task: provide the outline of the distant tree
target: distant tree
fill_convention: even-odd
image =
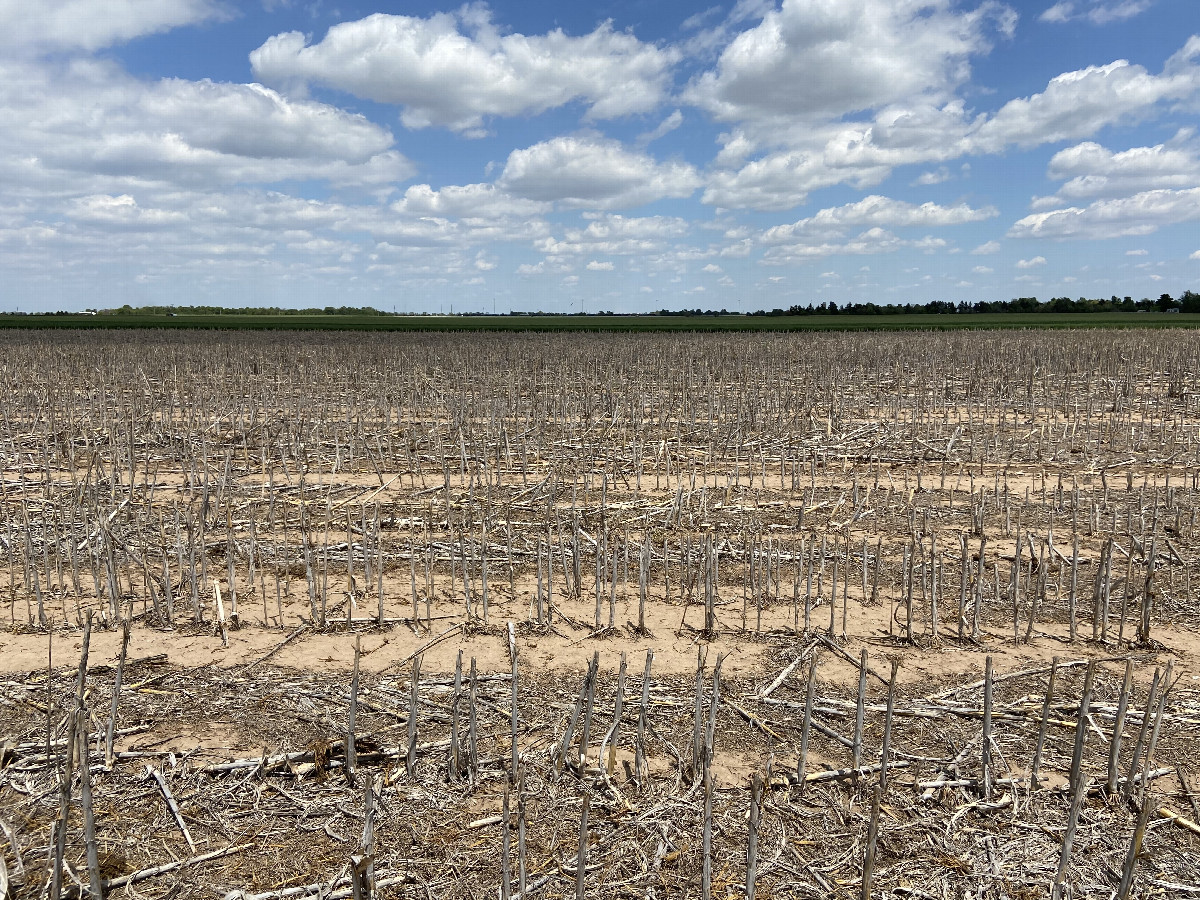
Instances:
[[[1181,295],[1178,302],[1182,313],[1200,313],[1200,295],[1188,289]]]

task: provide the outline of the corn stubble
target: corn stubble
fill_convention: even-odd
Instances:
[[[1193,332],[1123,332],[759,335],[3,333],[0,609],[12,633],[45,634],[52,648],[44,669],[9,673],[0,688],[0,896],[230,897],[713,897],[1155,896],[1200,890],[1197,780],[1188,749],[1200,735],[1200,696],[1177,648],[1200,624],[1193,592],[1200,465],[1200,343]],[[239,631],[274,632],[266,653],[239,665],[189,668],[127,653],[130,634],[156,629],[166,650],[182,638],[226,646]],[[333,673],[277,665],[314,635],[351,633],[354,650]],[[469,634],[507,648],[497,672],[458,652],[453,671],[437,671],[429,656]],[[576,645],[594,641],[587,671],[548,671],[526,658],[527,647]],[[365,665],[364,637],[416,634],[417,650],[382,667]],[[232,737],[227,753],[155,738],[179,722]],[[957,652],[987,655],[975,672],[919,676],[925,660]],[[115,666],[88,656],[93,634],[112,628],[123,634]],[[728,655],[750,645],[763,651],[761,671],[722,670]],[[1021,668],[1008,657],[1035,647],[1053,660]],[[604,647],[619,638],[646,648],[644,661]],[[683,652],[691,675],[654,669]]]

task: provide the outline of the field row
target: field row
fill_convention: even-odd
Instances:
[[[326,897],[711,896],[1001,897],[1196,892],[1192,759],[1199,718],[1200,341],[1192,330],[787,335],[139,333],[128,342],[103,332],[0,334],[0,618],[0,703],[0,819],[7,831],[6,865],[35,890],[95,881],[111,896],[289,898]]]

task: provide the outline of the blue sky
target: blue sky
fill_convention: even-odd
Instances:
[[[709,5],[633,0],[574,5],[541,1],[456,5],[268,0],[0,0],[0,308],[29,311],[154,304],[371,306],[402,311],[757,309],[830,301],[909,302],[1177,294],[1200,285],[1200,5],[1192,0],[744,0]]]

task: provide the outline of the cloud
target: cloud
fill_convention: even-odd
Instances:
[[[1155,119],[1183,122],[1200,95],[1200,37],[1161,65],[1120,60],[1061,74],[1012,98],[971,82],[971,69],[1016,19],[1009,7],[989,0],[741,0],[695,20],[678,45],[653,44],[607,23],[575,36],[544,26],[533,36],[505,32],[482,5],[417,16],[372,16],[308,36],[277,34],[253,53],[259,84],[135,78],[120,68],[117,52],[86,56],[134,37],[216,20],[239,9],[225,0],[56,0],[21,6],[0,0],[0,245],[9,271],[116,273],[116,282],[183,284],[173,272],[216,273],[229,281],[336,277],[353,294],[357,276],[374,276],[373,286],[411,284],[409,277],[461,286],[518,268],[496,245],[515,242],[546,257],[520,274],[564,275],[614,271],[623,256],[640,272],[684,277],[663,292],[728,282],[719,259],[747,257],[775,265],[845,255],[955,251],[939,229],[996,218],[986,199],[910,202],[879,195],[895,171],[922,187],[956,178],[962,158],[1057,141],[1045,154],[1052,186],[1008,232],[1011,236],[1066,238],[1147,234],[1170,223],[1200,221],[1200,144],[1190,132],[1156,145],[1097,130]],[[499,117],[545,116],[527,141],[470,154],[492,183],[442,184],[406,158],[433,139],[439,153],[453,136],[409,135],[384,126],[375,102],[358,104],[377,122],[328,102],[338,90],[383,103],[409,128],[437,127],[476,137]],[[702,192],[704,203],[728,209],[784,210],[816,198],[820,203],[787,216],[712,215],[706,222],[611,213]],[[687,160],[656,153],[686,121],[689,139],[715,120],[722,131],[709,166],[690,145]],[[1081,22],[1124,14],[1139,3],[1075,0],[1058,13]],[[1022,274],[996,229],[981,229],[964,251],[990,232],[998,235],[971,253],[1006,253],[1001,264],[975,266],[975,275]],[[628,115],[645,117],[620,125],[621,142],[569,123],[581,115],[598,120]],[[686,72],[705,68],[673,97],[673,81],[690,46],[710,48],[688,59]],[[1138,239],[1114,246],[1112,256],[1145,244]],[[845,184],[834,200],[814,192]]]
[[[1147,256],[1149,253],[1149,251],[1142,249],[1132,249],[1126,251],[1125,256]]]
[[[549,229],[542,219],[512,221],[468,219],[453,220],[437,217],[401,217],[387,214],[377,208],[356,207],[352,216],[338,223],[338,230],[365,232],[393,247],[413,248],[436,247],[451,247],[465,249],[474,245],[517,240],[527,241],[545,235]]]
[[[683,21],[679,27],[683,30],[688,31],[697,29],[703,26],[705,22],[711,19],[722,11],[720,6],[711,6],[703,10],[690,16]]]
[[[1060,0],[1042,13],[1039,17],[1040,21],[1051,23],[1062,23],[1082,19],[1096,25],[1102,25],[1131,18],[1142,13],[1152,5],[1152,0],[1094,0],[1085,0],[1081,3],[1076,0]]]
[[[840,167],[832,164],[821,154],[801,151],[781,151],[750,162],[737,171],[719,170],[710,173],[701,202],[722,208],[733,209],[749,208],[767,211],[780,211],[793,208],[806,202],[811,191],[845,182],[862,189],[878,184],[890,174],[890,168],[882,166],[870,167]]]
[[[546,202],[540,202],[513,196],[491,184],[477,183],[459,186],[446,186],[434,191],[428,184],[413,185],[406,190],[404,196],[391,207],[398,213],[419,216],[426,216],[488,220],[538,216],[549,211],[552,205]]]
[[[693,166],[680,162],[658,162],[648,155],[625,150],[618,142],[598,137],[559,137],[510,153],[497,185],[511,194],[534,201],[557,202],[565,206],[598,209],[612,209],[637,206],[667,197],[678,198],[690,196],[700,184],[700,179]]]
[[[867,255],[894,252],[904,248],[931,251],[946,247],[946,240],[929,236],[915,240],[902,239],[887,229],[875,227],[866,230],[848,241],[823,240],[771,246],[763,255],[762,262],[767,265],[796,263],[836,255]]]
[[[1198,250],[1189,255],[1189,260],[1200,260],[1200,250]]]
[[[1046,9],[1039,17],[1040,21],[1057,23],[1069,21],[1075,11],[1075,3],[1071,0],[1063,0]]]
[[[0,247],[10,273],[19,268],[48,272],[67,264],[76,273],[99,273],[119,259],[123,268],[140,267],[138,275],[168,281],[188,280],[178,289],[193,290],[201,285],[189,273],[202,272],[204,279],[235,283],[253,269],[255,278],[268,275],[288,282],[355,275],[385,278],[394,286],[396,280],[482,272],[495,265],[493,255],[474,251],[506,241],[530,242],[546,235],[548,228],[540,219],[516,219],[508,222],[411,216],[377,204],[356,205],[306,199],[256,190],[185,190],[142,188],[136,197],[131,194],[95,194],[68,200],[54,228],[18,233],[0,227]],[[19,262],[13,244],[23,242]]]
[[[316,255],[337,254],[343,257],[351,257],[363,250],[360,245],[347,241],[337,241],[324,238],[312,238],[303,233],[294,235],[294,240],[288,241],[285,245],[288,250],[312,256]]]
[[[928,186],[944,183],[953,177],[946,166],[941,166],[937,171],[927,171],[921,174],[918,178],[914,180],[913,185]]]
[[[401,121],[410,129],[440,126],[471,135],[481,135],[487,117],[534,115],[576,101],[587,103],[590,118],[605,119],[653,110],[668,90],[670,73],[679,51],[648,44],[605,23],[586,35],[574,38],[557,29],[543,35],[501,34],[485,5],[464,5],[456,14],[437,13],[427,18],[381,14],[331,27],[319,43],[310,45],[299,31],[274,35],[249,55],[256,78],[278,85],[321,84],[367,99],[401,106]]]
[[[738,34],[721,53],[715,69],[704,73],[685,90],[685,98],[722,121],[745,123],[762,130],[776,123],[835,119],[848,113],[879,108],[919,95],[943,97],[969,77],[968,58],[987,49],[986,28],[993,23],[1004,33],[1012,30],[1016,14],[1003,4],[987,2],[971,12],[958,12],[945,0],[783,0],[781,7],[768,9],[758,24]]]
[[[1016,262],[1016,267],[1020,269],[1028,269],[1047,264],[1047,260],[1041,256],[1037,256],[1030,259],[1021,259]]]
[[[1200,185],[1200,156],[1195,145],[1189,142],[1190,133],[1184,131],[1174,142],[1148,147],[1136,147],[1115,153],[1094,142],[1085,142],[1055,153],[1048,166],[1047,177],[1065,182],[1053,197],[1039,198],[1035,205],[1044,207],[1099,197],[1118,197],[1160,188],[1172,189],[1187,188]]]
[[[535,250],[551,256],[588,255],[638,255],[664,252],[672,241],[685,235],[689,229],[688,222],[678,218],[659,216],[629,218],[619,215],[609,214],[595,218],[584,228],[567,228],[562,239],[548,237],[535,242]]]
[[[1009,237],[1072,238],[1098,239],[1148,235],[1168,225],[1200,220],[1200,187],[1186,190],[1153,190],[1122,198],[1099,200],[1084,208],[1072,207],[1031,214],[1016,222],[1009,230]]]
[[[1187,98],[1200,90],[1200,67],[1194,63],[1200,52],[1200,36],[1192,36],[1181,51],[1168,60],[1161,75],[1151,75],[1144,67],[1122,60],[1061,74],[1051,79],[1043,93],[1012,100],[976,128],[970,139],[970,145],[975,152],[997,153],[1012,144],[1028,147],[1089,136],[1104,127],[1145,114],[1157,103]]]
[[[859,201],[838,207],[823,209],[814,215],[791,224],[771,227],[764,232],[761,239],[765,243],[788,243],[800,234],[837,232],[847,226],[913,227],[936,227],[964,224],[981,221],[998,216],[996,208],[973,209],[964,203],[948,207],[929,202],[917,205],[877,195],[871,195]]]
[[[571,271],[571,264],[564,260],[556,258],[546,258],[534,264],[524,263],[517,266],[516,273],[521,276],[526,278],[548,274],[562,274]]]
[[[288,180],[326,180],[339,185],[380,186],[406,179],[415,167],[393,147],[392,133],[362,117],[316,101],[290,100],[261,85],[173,79],[142,83],[108,62],[78,60],[68,64],[0,64],[0,176],[6,166],[21,187],[41,186],[50,192],[75,191],[80,194],[129,192],[132,187],[168,184],[186,186],[278,182]]]
[[[143,36],[162,32],[178,27],[226,17],[230,14],[224,4],[215,0],[37,0],[36,4],[23,0],[0,0],[0,47],[20,55],[59,50],[81,50],[91,52]]]
[[[683,122],[684,118],[680,110],[676,109],[653,129],[638,136],[637,142],[640,146],[655,141],[678,128]]]
[[[165,79],[137,98],[144,115],[159,127],[179,135],[189,146],[236,157],[267,158],[345,159],[360,162],[388,149],[394,143],[390,133],[361,116],[322,103],[287,100],[274,91],[257,84],[239,84]]]
[[[154,208],[146,209],[140,207],[132,196],[125,194],[119,196],[95,195],[80,198],[73,203],[68,211],[69,216],[78,221],[110,228],[130,228],[141,229],[177,225],[187,221],[186,215],[182,211]]]
[[[885,180],[896,166],[947,162],[963,156],[1002,153],[1013,145],[1026,148],[1043,144],[1087,138],[1100,129],[1149,117],[1158,105],[1181,102],[1200,94],[1200,39],[1197,35],[1167,61],[1159,76],[1124,60],[1060,74],[1049,81],[1043,92],[1005,102],[995,113],[970,114],[961,98],[944,99],[925,93],[882,107],[866,121],[854,121],[852,115],[803,118],[784,115],[761,121],[748,116],[720,138],[724,146],[709,177],[702,201],[724,208],[787,209],[805,202],[812,190],[844,183],[862,191]],[[758,158],[747,159],[764,145],[770,149]],[[853,58],[854,47],[845,49]]]

